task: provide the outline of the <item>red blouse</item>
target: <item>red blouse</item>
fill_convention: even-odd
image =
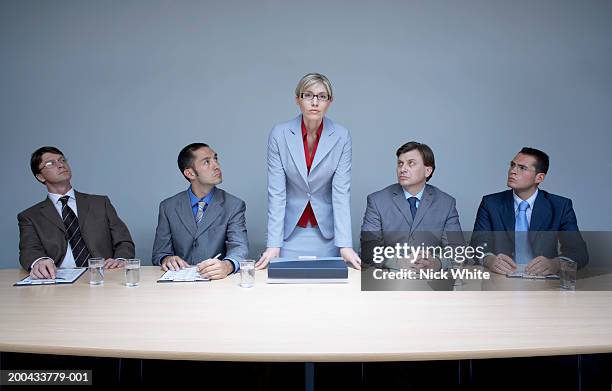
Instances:
[[[302,117],[301,127],[304,149],[305,156],[307,169],[309,174],[323,129],[323,120],[321,123],[317,131],[317,138],[314,144],[312,154],[309,153],[307,135],[307,131],[304,122]],[[311,205],[310,200],[304,210],[297,224],[298,227],[306,228],[309,222],[312,227],[318,226],[314,212]]]

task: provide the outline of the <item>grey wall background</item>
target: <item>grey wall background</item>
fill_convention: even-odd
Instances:
[[[551,154],[552,167],[542,188],[572,198],[582,230],[610,230],[612,211],[611,161],[608,155],[612,142],[612,3],[608,1],[317,1],[293,3],[282,1],[17,1],[0,1],[0,127],[2,135],[0,217],[0,267],[16,267],[18,258],[17,213],[46,197],[45,188],[36,182],[29,170],[29,154],[37,147],[49,144],[61,147],[72,163],[74,188],[84,192],[108,194],[134,236],[138,256],[149,262],[159,201],[188,187],[176,166],[176,155],[183,146],[196,140],[210,143],[220,154],[224,177],[222,187],[245,200],[252,256],[257,256],[266,242],[266,140],[271,126],[299,114],[291,93],[302,74],[315,71],[327,74],[334,84],[336,99],[327,115],[351,129],[353,142],[352,220],[356,245],[367,194],[395,182],[395,148],[410,139],[425,142],[435,150],[438,167],[431,183],[457,197],[462,226],[471,229],[481,195],[505,189],[506,164],[523,145],[537,146]]]

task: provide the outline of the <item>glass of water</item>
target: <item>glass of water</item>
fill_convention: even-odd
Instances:
[[[561,259],[560,264],[560,286],[562,290],[575,290],[577,269],[577,263],[573,261]]]
[[[89,284],[94,285],[100,285],[104,283],[104,268],[105,258],[89,258],[88,261],[89,276],[90,276]]]
[[[135,287],[139,285],[140,275],[140,266],[141,262],[140,259],[128,259],[125,263],[125,270],[126,286],[131,287]]]
[[[255,280],[255,260],[241,260],[240,263],[240,286],[245,288],[249,288],[254,286]]]

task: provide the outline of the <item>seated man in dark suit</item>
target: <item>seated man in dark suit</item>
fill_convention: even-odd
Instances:
[[[502,274],[508,274],[523,266],[526,273],[536,275],[556,274],[559,270],[561,259],[575,261],[580,269],[588,263],[588,255],[586,245],[579,231],[571,200],[539,189],[539,185],[544,181],[549,167],[549,156],[540,150],[524,147],[510,163],[507,180],[508,190],[483,197],[477,213],[472,240],[472,246],[485,246],[486,252],[483,262],[491,271]]]
[[[107,196],[93,195],[76,192],[71,185],[72,172],[64,155],[57,147],[40,147],[32,154],[30,164],[32,172],[38,181],[46,186],[48,194],[45,200],[25,210],[18,215],[20,234],[20,262],[24,269],[29,270],[32,279],[55,278],[57,267],[63,268],[86,267],[88,259],[92,257],[102,257],[106,259],[105,268],[113,268],[122,266],[122,259],[134,258],[134,244],[127,227],[118,216]]]
[[[245,216],[246,207],[244,202],[216,186],[222,182],[222,175],[217,153],[204,143],[193,143],[183,148],[178,157],[178,165],[182,174],[190,183],[190,187],[161,202],[159,209],[158,224],[153,249],[152,261],[154,265],[160,265],[165,270],[177,270],[197,264],[198,271],[203,277],[211,279],[221,279],[239,270],[239,262],[248,256],[248,243]]]
[[[440,249],[465,245],[454,198],[436,187],[427,183],[431,178],[435,170],[435,160],[433,151],[427,145],[416,142],[407,142],[396,151],[397,161],[396,171],[398,182],[369,195],[361,230],[362,259],[369,263],[374,246],[392,246],[405,243],[409,246],[431,246]],[[417,269],[424,268],[437,270],[451,267],[453,259],[441,256],[441,251],[437,254],[420,253],[410,266]]]

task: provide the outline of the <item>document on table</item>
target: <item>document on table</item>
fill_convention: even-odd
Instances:
[[[196,267],[190,267],[176,271],[172,271],[170,270],[164,273],[157,281],[158,283],[165,282],[194,282],[209,281],[209,279],[202,277],[198,272]]]
[[[60,268],[56,272],[56,279],[34,279],[29,276],[15,283],[14,286],[46,285],[57,284],[72,284],[88,269],[84,268],[68,268],[64,269]]]
[[[525,269],[526,264],[519,264],[518,263],[517,268],[514,272],[506,274],[506,277],[510,278],[514,278],[537,279],[559,279],[559,276],[554,274],[542,276],[534,275],[526,273],[524,269]]]

